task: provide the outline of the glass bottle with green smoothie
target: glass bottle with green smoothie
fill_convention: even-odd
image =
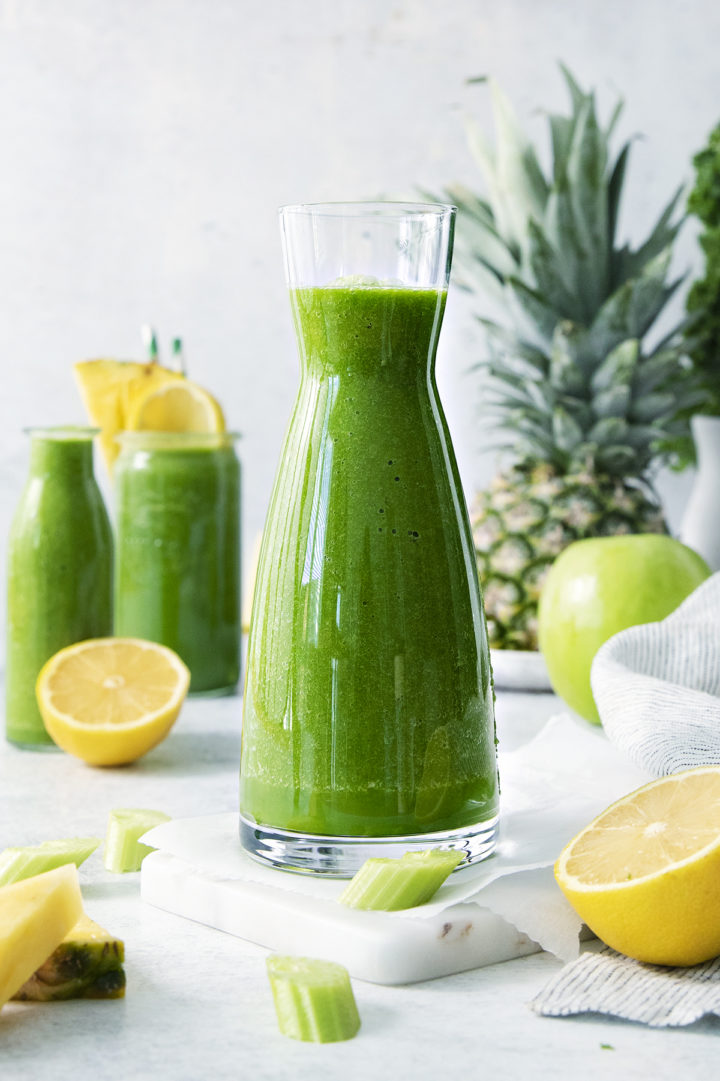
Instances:
[[[55,745],[43,726],[35,696],[35,683],[41,667],[57,650],[81,640],[113,634],[112,592],[113,554],[111,526],[93,471],[93,439],[96,429],[64,428],[31,429],[30,475],[12,523],[8,543],[6,698],[6,733],[9,741],[31,749]]]
[[[393,855],[420,847],[461,847],[470,861],[488,856],[495,844],[498,795],[491,676],[483,610],[465,501],[434,375],[437,342],[446,299],[454,217],[454,208],[420,204],[327,204],[283,208],[281,218],[291,302],[301,359],[301,383],[275,483],[260,556],[249,639],[245,689],[240,794],[242,843],[255,858],[294,870],[349,876],[370,855]]]
[[[236,434],[135,431],[120,434],[121,450],[114,467],[117,536],[115,618],[116,634],[158,641],[178,652],[191,671],[190,692],[219,695],[233,692],[239,679],[241,639],[240,618],[240,466],[234,447]]]

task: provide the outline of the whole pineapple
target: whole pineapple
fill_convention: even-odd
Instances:
[[[486,178],[489,199],[481,199],[459,184],[446,189],[458,209],[455,268],[461,286],[500,301],[508,315],[508,326],[484,318],[490,357],[481,366],[490,374],[490,399],[484,410],[504,432],[515,461],[474,501],[472,520],[491,643],[495,648],[537,649],[536,612],[541,584],[555,557],[573,540],[597,535],[666,531],[662,510],[652,487],[651,471],[664,458],[663,442],[682,434],[685,423],[677,414],[699,400],[681,354],[681,326],[648,349],[644,338],[681,282],[668,280],[671,247],[681,222],[672,220],[681,191],[676,192],[649,236],[636,250],[616,242],[617,220],[630,143],[613,158],[608,145],[623,104],[619,102],[606,128],[599,126],[593,93],[584,93],[567,70],[562,69],[571,95],[570,116],[549,115],[553,167],[546,177],[505,96],[492,84],[497,143],[492,150],[475,127],[470,130],[471,146]]]

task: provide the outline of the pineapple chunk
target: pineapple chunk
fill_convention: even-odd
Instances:
[[[12,997],[17,1000],[48,1001],[75,998],[118,998],[124,996],[126,979],[123,967],[124,944],[84,914],[50,956]]]
[[[90,421],[101,429],[99,440],[109,474],[119,451],[116,435],[128,427],[128,417],[139,399],[145,395],[149,389],[171,381],[183,379],[182,375],[155,363],[144,363],[107,359],[98,359],[79,362],[74,365],[74,374]]]
[[[49,956],[83,914],[82,902],[76,866],[67,864],[40,875],[0,888],[0,1009]]]

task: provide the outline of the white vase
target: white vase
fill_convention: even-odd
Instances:
[[[720,570],[720,416],[697,415],[692,418],[691,427],[697,454],[697,472],[689,501],[683,519],[681,529],[681,541],[702,555],[713,571]]]

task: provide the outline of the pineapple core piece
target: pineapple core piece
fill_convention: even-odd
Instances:
[[[0,1008],[10,999],[48,957],[83,915],[82,901],[76,866],[69,864],[0,889]]]
[[[80,920],[64,938],[49,957],[12,997],[17,1000],[30,1001],[51,1001],[75,998],[118,998],[124,996],[126,980],[122,962],[124,958],[124,944],[84,914]]]

